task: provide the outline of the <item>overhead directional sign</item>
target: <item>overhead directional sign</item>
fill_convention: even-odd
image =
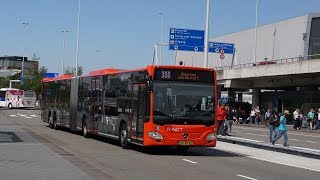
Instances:
[[[194,30],[184,29],[170,28],[169,48],[169,50],[173,50],[190,51],[203,52],[204,50],[204,30]]]
[[[213,42],[209,42],[209,52],[224,54],[233,54],[234,52],[234,44],[232,43],[227,43]]]
[[[58,76],[58,73],[45,73],[45,78],[53,78]]]

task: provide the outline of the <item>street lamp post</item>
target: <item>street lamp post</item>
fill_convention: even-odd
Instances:
[[[78,67],[79,51],[79,41],[80,25],[80,0],[78,0],[78,8],[77,23],[77,39],[76,54],[76,62],[75,66],[76,64],[75,71],[76,71],[75,73],[75,77],[79,76],[78,75]]]
[[[99,54],[101,53],[102,49],[98,49],[96,50],[97,56],[97,61],[99,67],[100,59]]]
[[[25,43],[26,36],[25,38],[26,34],[27,25],[28,27],[29,23],[25,22],[21,23],[24,25],[24,31],[23,35],[24,33],[23,38],[23,50],[22,65],[21,69],[22,71],[22,78],[24,75],[24,62],[25,56],[24,58],[25,54],[25,48],[26,44],[25,46],[26,42]]]
[[[63,45],[62,60],[62,72],[61,70],[63,76],[64,72],[64,63],[65,49],[65,33],[69,32],[69,30],[64,30],[60,31],[63,33]]]
[[[258,19],[258,10],[259,0],[256,0],[256,12],[255,27],[255,40],[254,55],[254,61],[256,64],[256,58],[257,44],[257,33]]]
[[[161,27],[160,31],[161,35],[160,43],[162,44],[163,38],[163,21],[164,19],[163,14],[164,13],[160,12],[157,14],[161,15]],[[159,57],[160,61],[160,65],[162,61],[162,46],[160,46],[160,59]]]
[[[209,17],[210,11],[210,0],[207,0],[207,5],[206,20],[205,38],[204,43],[204,68],[207,68],[208,60],[208,48],[209,32],[209,19],[210,15]]]

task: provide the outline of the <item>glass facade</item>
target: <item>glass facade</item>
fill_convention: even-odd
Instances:
[[[309,50],[308,54],[311,55],[320,54],[320,17],[316,17],[318,18],[312,18],[310,34],[309,49]]]

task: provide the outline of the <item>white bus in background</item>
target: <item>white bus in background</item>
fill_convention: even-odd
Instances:
[[[35,107],[36,101],[36,95],[34,91],[26,91],[18,89],[8,88],[1,88],[0,91],[0,107],[16,108],[29,107]]]
[[[32,108],[36,106],[36,95],[35,91],[31,90],[26,90],[28,91],[24,91],[24,95],[22,97],[22,105],[21,103],[20,107]]]

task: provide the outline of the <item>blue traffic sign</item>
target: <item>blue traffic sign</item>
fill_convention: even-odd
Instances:
[[[233,54],[234,52],[234,44],[232,43],[225,43],[213,42],[209,42],[209,52],[224,54]]]
[[[170,28],[169,48],[169,50],[173,50],[190,51],[203,52],[204,50],[204,30],[194,30],[184,29]]]
[[[58,76],[58,73],[45,73],[45,78],[53,78]]]

